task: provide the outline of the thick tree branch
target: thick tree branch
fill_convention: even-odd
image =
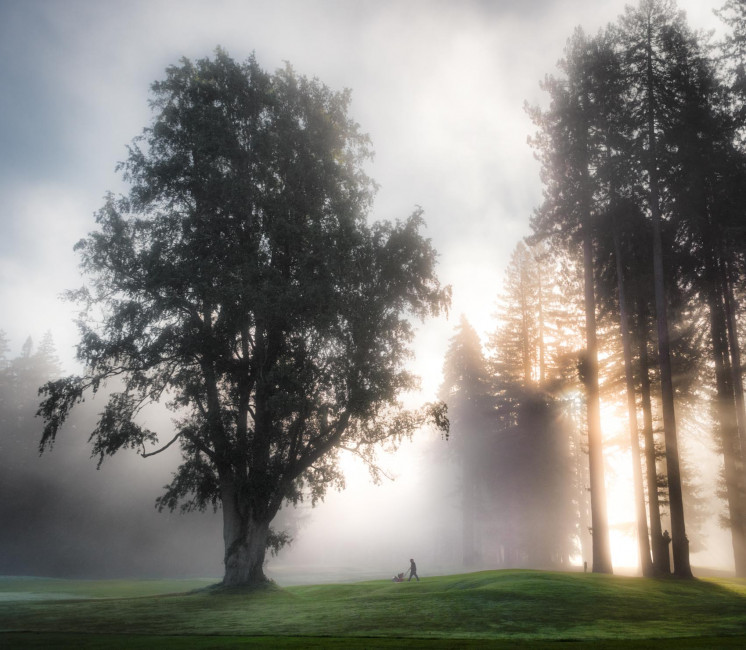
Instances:
[[[151,452],[145,452],[145,447],[143,443],[142,447],[142,451],[139,455],[143,458],[150,457],[161,453],[167,449],[172,445],[182,436],[182,432],[179,432],[165,445],[159,449]]]

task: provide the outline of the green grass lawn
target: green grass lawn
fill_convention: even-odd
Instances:
[[[0,579],[0,647],[159,648],[296,647],[323,648],[463,647],[570,648],[697,648],[746,647],[746,580],[719,578],[692,580],[634,578],[589,574],[530,571],[494,571],[425,579],[419,582],[397,584],[385,581],[263,589],[255,592],[214,592],[204,589],[208,581],[84,581]]]

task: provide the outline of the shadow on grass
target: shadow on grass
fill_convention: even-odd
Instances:
[[[264,594],[284,590],[272,580],[266,580],[266,581],[249,585],[233,586],[226,586],[221,582],[216,583],[184,592],[188,594],[205,595],[229,595],[234,596],[239,595],[250,596],[260,594]]]
[[[308,637],[170,636],[49,634],[28,633],[0,633],[0,648],[36,649],[127,650],[149,650],[156,647],[160,650],[203,650],[253,647],[258,648],[300,648],[363,649],[368,650],[402,648],[466,649],[473,648],[551,650],[589,650],[593,649],[610,650],[711,650],[715,648],[746,648],[746,637],[688,638],[630,640],[601,640],[583,641],[558,639],[554,641],[516,640],[428,639],[406,638]]]

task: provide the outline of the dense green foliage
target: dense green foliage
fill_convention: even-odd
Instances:
[[[97,216],[98,229],[77,245],[88,286],[71,295],[83,308],[78,356],[86,374],[46,383],[40,412],[45,424],[41,448],[50,447],[71,409],[108,381],[117,380],[123,387],[112,393],[90,437],[98,462],[128,447],[147,457],[178,443],[184,459],[158,504],[164,509],[222,507],[224,526],[226,585],[263,581],[265,547],[279,548],[288,537],[269,528],[283,503],[322,497],[328,486],[343,484],[336,462],[339,448],[347,448],[368,460],[378,442],[406,437],[432,416],[446,427],[440,408],[404,412],[398,399],[417,382],[405,366],[413,333],[412,319],[434,315],[449,304],[449,289],[441,287],[435,274],[436,252],[420,232],[424,223],[420,211],[396,224],[367,222],[376,184],[363,171],[371,152],[369,141],[347,113],[351,96],[295,74],[289,66],[273,75],[263,71],[253,57],[240,65],[219,49],[213,60],[183,61],[152,87],[153,122],[131,146],[128,159],[120,166],[131,189],[126,197],[109,196]],[[150,403],[165,403],[175,414],[172,426],[151,431],[138,416]]]

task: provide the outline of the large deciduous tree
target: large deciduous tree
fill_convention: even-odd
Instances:
[[[350,95],[297,75],[289,66],[269,75],[252,58],[240,65],[219,49],[214,57],[167,68],[165,79],[152,85],[153,122],[134,142],[120,167],[131,187],[127,197],[109,196],[97,215],[98,229],[77,245],[89,286],[70,295],[82,304],[78,356],[87,372],[44,385],[40,413],[46,421],[40,448],[50,447],[71,408],[111,379],[121,388],[112,393],[90,438],[100,461],[123,448],[135,448],[144,458],[179,443],[184,459],[158,503],[161,509],[223,507],[226,586],[262,582],[266,548],[284,541],[269,526],[283,502],[322,497],[328,485],[342,482],[336,463],[338,450],[345,447],[370,460],[376,443],[410,434],[429,418],[446,428],[445,412],[438,406],[403,411],[398,397],[417,383],[404,366],[413,332],[411,317],[434,315],[449,304],[450,289],[441,287],[435,274],[436,252],[419,232],[424,222],[419,210],[403,222],[369,224],[367,218],[375,187],[362,166],[371,155],[370,142],[348,115]],[[145,404],[165,401],[176,414],[171,431],[150,431],[137,417]]]

